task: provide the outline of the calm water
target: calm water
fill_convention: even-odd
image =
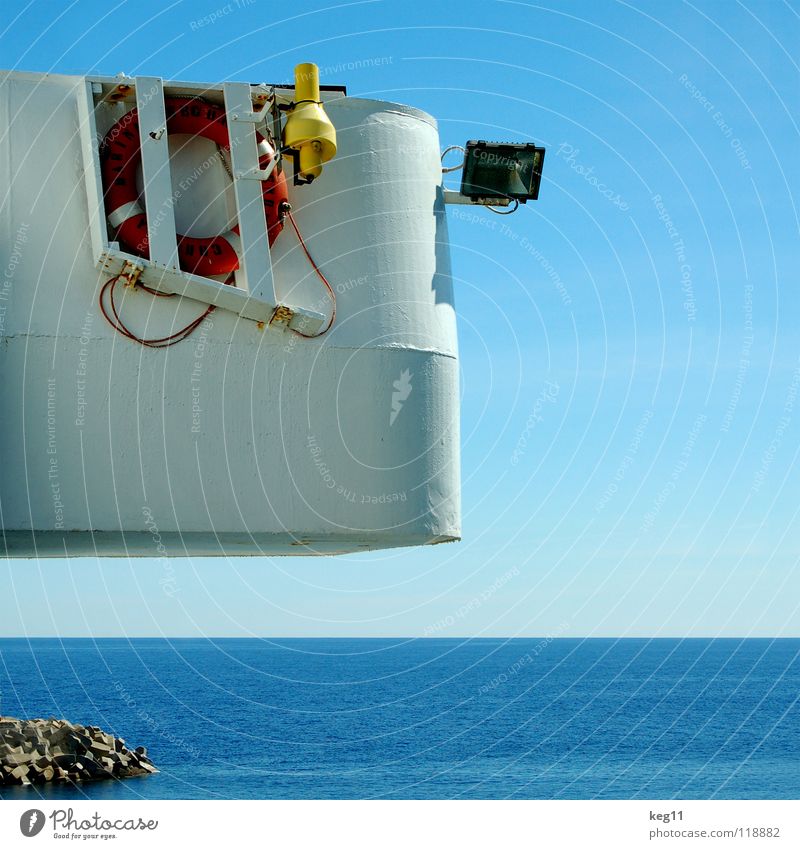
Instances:
[[[349,798],[353,797],[604,798],[798,798],[800,794],[800,640],[417,640],[55,640],[0,640],[0,714],[31,718],[52,715],[105,728],[133,745],[146,745],[161,774],[147,778],[84,785],[81,789],[16,789],[3,793],[8,798],[137,798]]]

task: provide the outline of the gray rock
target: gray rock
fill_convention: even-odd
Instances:
[[[159,772],[147,756],[147,750],[143,745],[130,752],[123,740],[103,731],[98,726],[84,726],[53,718],[32,720],[19,720],[8,717],[0,717],[0,785],[39,783],[53,781],[79,781],[131,777]]]

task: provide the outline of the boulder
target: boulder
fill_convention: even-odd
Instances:
[[[126,746],[124,740],[106,732],[94,725],[85,726],[56,719],[18,720],[0,716],[0,785],[40,783],[54,781],[80,781],[127,777],[151,774],[158,771],[147,756],[147,749],[141,745],[132,752]]]

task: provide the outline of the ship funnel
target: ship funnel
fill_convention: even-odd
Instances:
[[[298,152],[295,161],[295,179],[304,182],[310,182],[321,174],[323,164],[333,158],[336,153],[336,132],[320,101],[319,72],[318,66],[310,62],[295,66],[295,101],[288,112],[283,137],[284,146]]]

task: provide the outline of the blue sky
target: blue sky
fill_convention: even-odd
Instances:
[[[798,210],[791,188],[800,185],[798,156],[800,4],[779,2],[473,2],[268,3],[263,0],[68,4],[7,0],[0,50],[5,67],[62,73],[147,73],[175,79],[288,81],[295,62],[315,61],[326,84],[346,84],[350,94],[406,102],[438,117],[443,147],[473,138],[533,140],[548,147],[540,200],[507,217],[459,206],[449,212],[461,350],[464,538],[460,544],[338,558],[4,562],[0,572],[0,635],[597,636],[800,635],[800,339],[798,335]]]

